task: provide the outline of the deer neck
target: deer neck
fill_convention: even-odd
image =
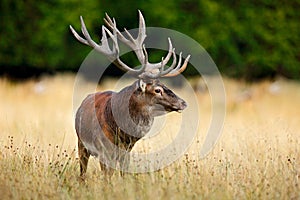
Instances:
[[[139,139],[146,135],[149,132],[154,120],[154,118],[151,114],[149,106],[140,100],[135,92],[136,91],[135,84],[127,87],[122,90],[118,93],[114,93],[111,98],[106,109],[107,115],[114,120],[107,120],[111,122],[110,125],[114,130],[121,130],[121,134],[125,134],[129,137]]]

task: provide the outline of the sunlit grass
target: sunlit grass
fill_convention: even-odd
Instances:
[[[224,79],[227,95],[227,113],[222,136],[215,147],[209,155],[203,159],[199,159],[199,152],[209,124],[211,108],[209,92],[197,91],[196,95],[199,103],[201,116],[198,134],[190,148],[182,158],[160,171],[143,174],[128,174],[122,178],[117,172],[108,180],[102,174],[96,159],[91,159],[86,180],[83,184],[78,177],[79,173],[79,168],[76,145],[77,141],[73,123],[72,99],[74,79],[74,75],[60,75],[53,77],[46,77],[38,81],[28,81],[24,83],[13,83],[4,79],[0,79],[0,132],[0,199],[114,199],[239,199],[300,199],[300,127],[300,83],[283,80],[279,80],[274,83],[267,81],[251,84]],[[162,133],[139,142],[134,150],[145,152],[153,150],[156,144],[159,146],[173,138],[171,133],[177,130],[176,126],[170,126],[170,121],[181,120],[180,114],[172,114],[165,119],[168,132],[162,129]],[[115,80],[108,80],[98,88],[103,90],[113,84]],[[176,92],[186,99],[185,92],[177,88]]]

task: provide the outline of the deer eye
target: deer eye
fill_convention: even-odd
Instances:
[[[161,89],[155,89],[155,93],[161,93]]]

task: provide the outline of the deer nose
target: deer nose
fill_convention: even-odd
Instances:
[[[180,105],[180,110],[184,110],[187,106],[187,103],[183,100],[181,100]]]

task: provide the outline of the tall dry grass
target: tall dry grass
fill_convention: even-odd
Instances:
[[[77,140],[73,123],[72,99],[74,79],[74,75],[60,75],[53,77],[45,77],[38,81],[33,80],[22,83],[14,83],[4,79],[0,79],[0,171],[0,199],[90,199],[206,199],[300,199],[300,188],[299,184],[300,172],[300,83],[280,79],[275,82],[265,81],[253,84],[224,79],[227,97],[227,110],[223,133],[217,144],[210,154],[203,159],[199,159],[199,151],[208,127],[211,114],[210,94],[199,89],[196,93],[199,104],[201,117],[197,136],[186,154],[179,160],[167,167],[159,171],[145,174],[129,174],[122,178],[117,172],[108,180],[103,176],[95,159],[91,159],[88,170],[86,183],[82,183],[78,180],[79,168],[76,149]],[[171,114],[165,120],[168,131],[162,130],[160,134],[141,141],[137,145],[134,151],[146,151],[173,138],[171,133],[177,128],[170,125],[170,121],[180,120],[180,114]],[[99,87],[101,91],[114,85],[114,80],[107,80]],[[175,89],[182,97],[189,98],[184,90]],[[197,85],[197,81],[192,83]]]

